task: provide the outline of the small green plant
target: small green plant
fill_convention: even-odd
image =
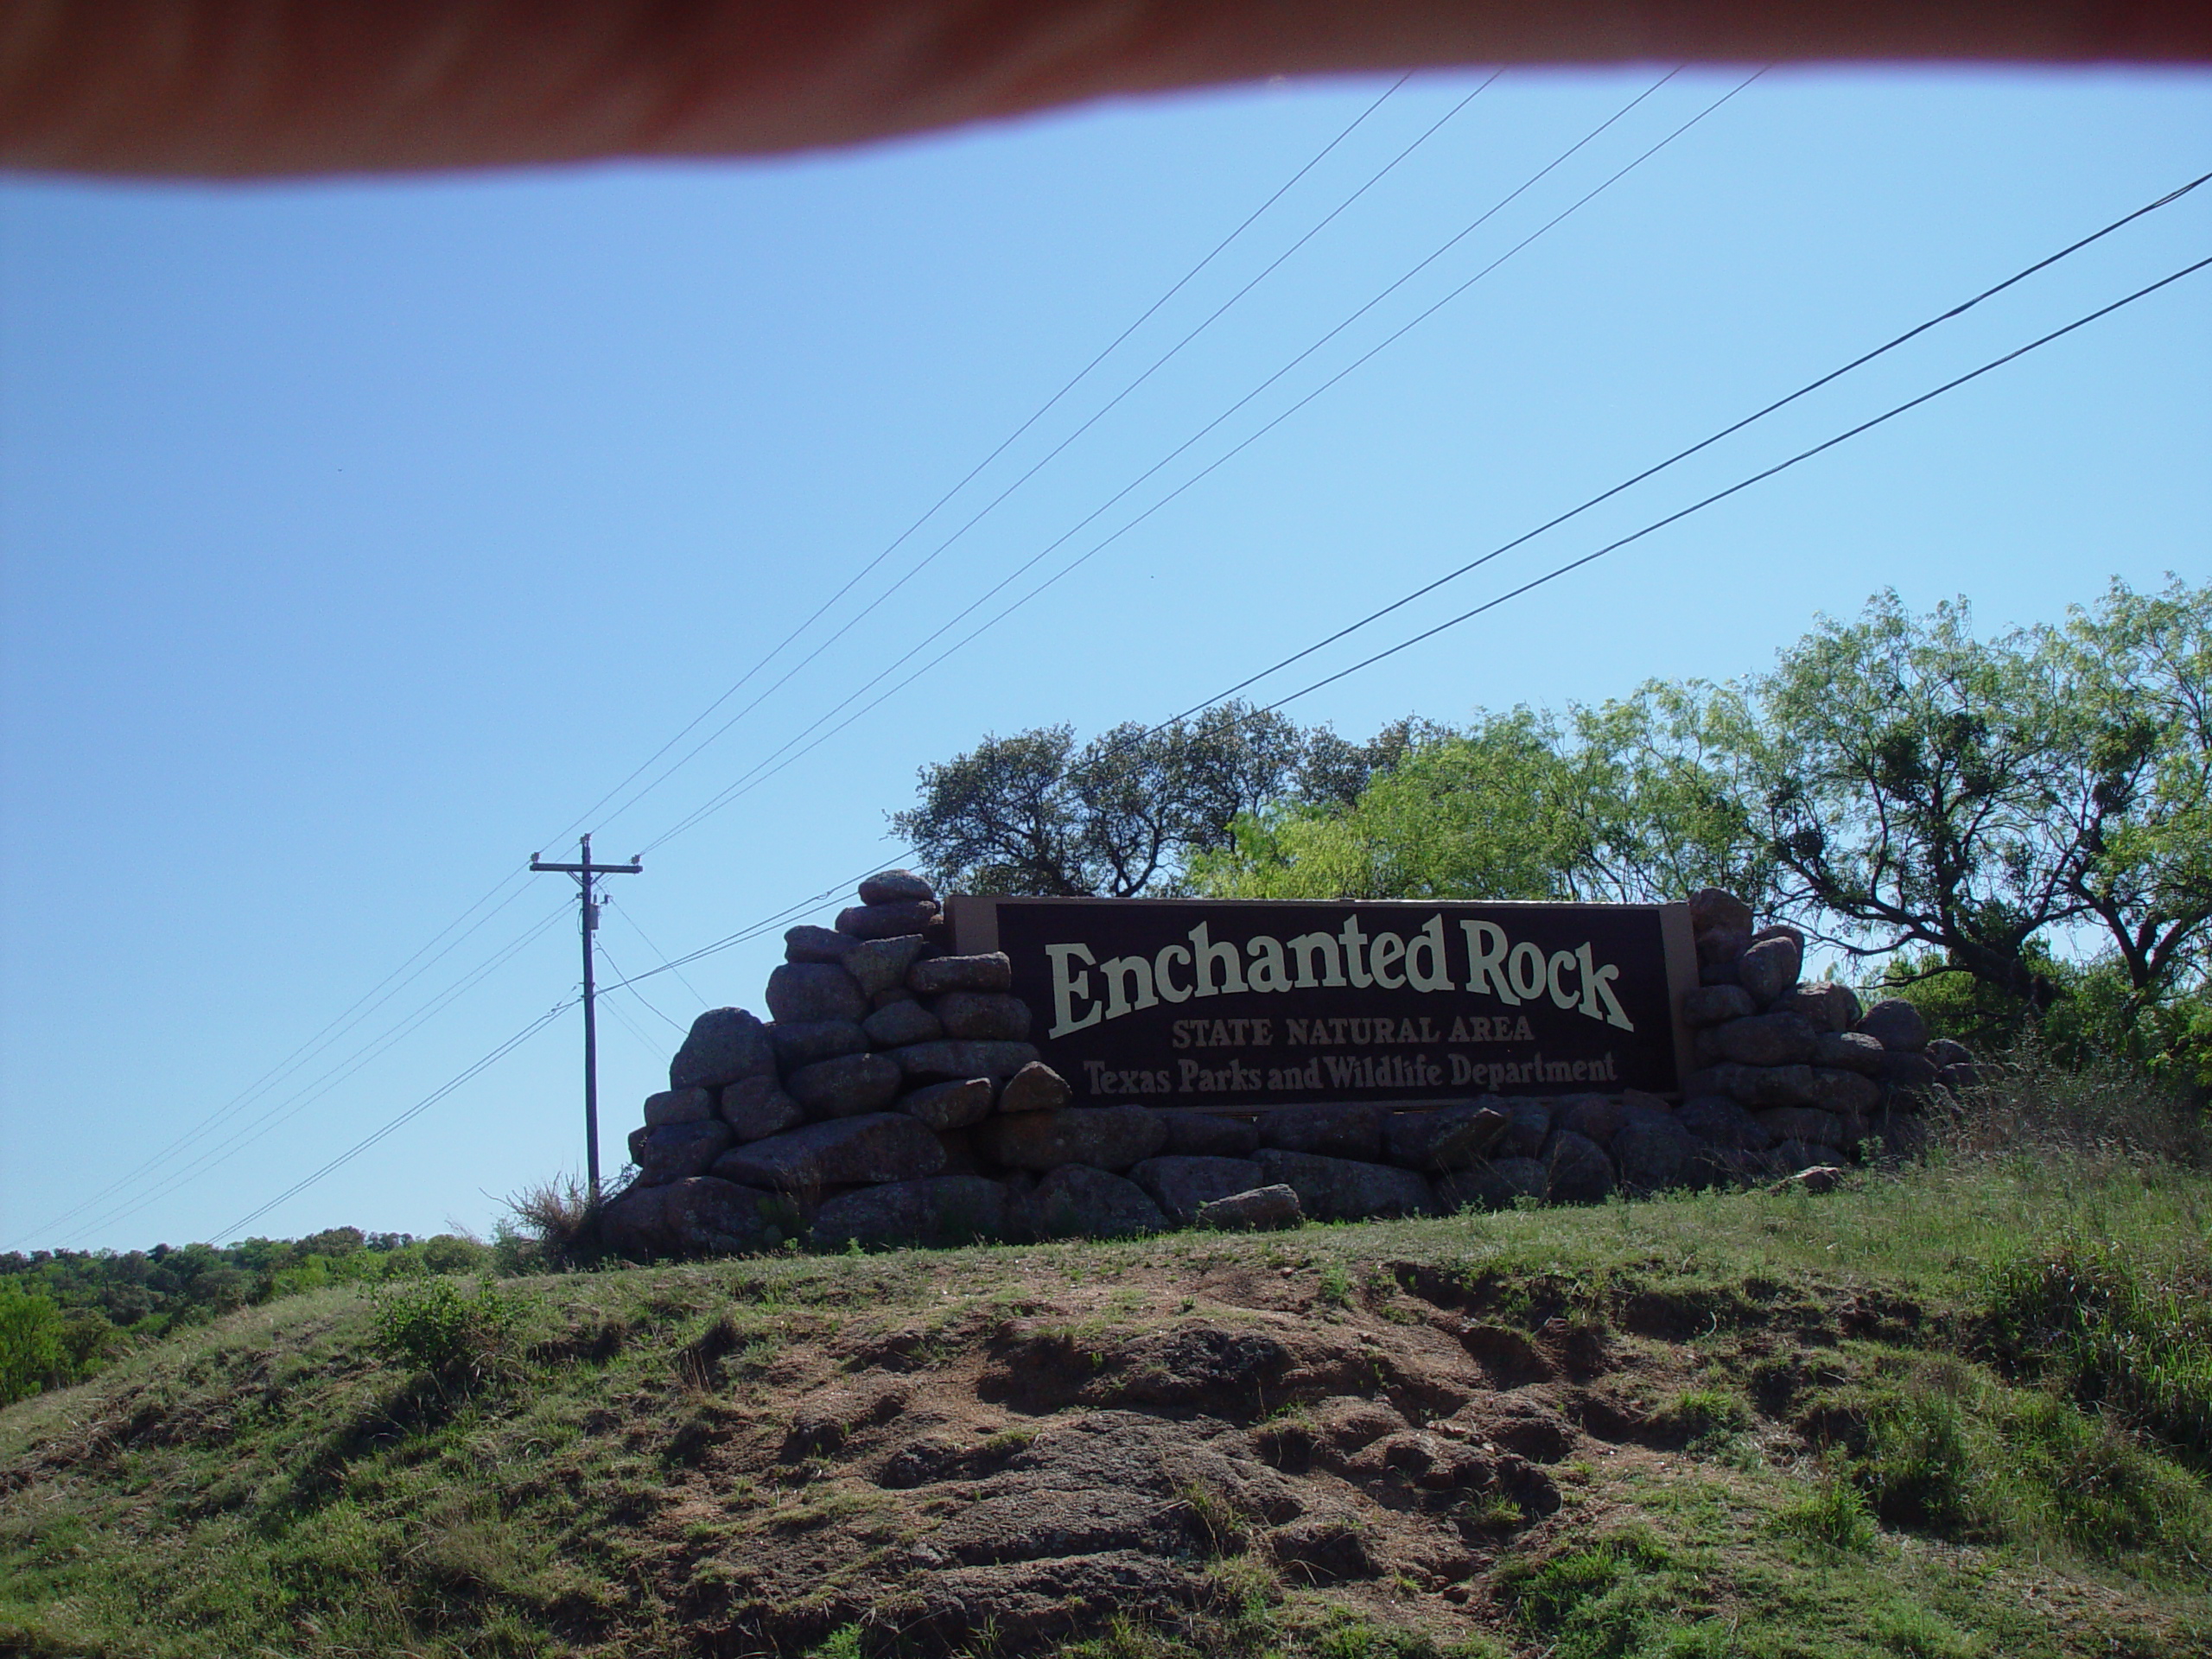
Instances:
[[[861,1659],[864,1653],[861,1625],[855,1624],[849,1624],[833,1631],[820,1643],[809,1651],[806,1659]]]
[[[1863,1494],[1849,1481],[1824,1471],[1808,1495],[1784,1507],[1776,1516],[1776,1525],[1782,1531],[1821,1547],[1852,1553],[1866,1553],[1872,1548],[1878,1535]]]
[[[1732,1390],[1712,1387],[1699,1387],[1681,1391],[1657,1414],[1654,1425],[1680,1436],[1688,1446],[1706,1446],[1749,1427],[1752,1415],[1744,1398]]]
[[[480,1378],[507,1349],[523,1312],[520,1298],[486,1278],[480,1281],[474,1293],[465,1295],[451,1277],[405,1282],[380,1288],[375,1294],[374,1343],[387,1359],[429,1373],[442,1383]]]
[[[1321,1268],[1319,1281],[1319,1295],[1323,1301],[1335,1306],[1349,1306],[1351,1298],[1351,1281],[1348,1270],[1341,1262],[1332,1262]]]

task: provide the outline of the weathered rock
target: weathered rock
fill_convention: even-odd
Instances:
[[[1549,1136],[1552,1125],[1552,1112],[1548,1103],[1540,1099],[1516,1097],[1500,1102],[1510,1120],[1497,1145],[1500,1155],[1539,1158]]]
[[[1817,1035],[1811,1059],[1815,1067],[1852,1071],[1864,1076],[1878,1077],[1883,1072],[1886,1052],[1874,1037],[1857,1032],[1822,1032]]]
[[[1688,901],[1693,929],[1698,935],[1719,931],[1742,931],[1748,938],[1753,925],[1754,915],[1750,906],[1733,894],[1714,887],[1694,891]]]
[[[1794,1172],[1813,1167],[1830,1166],[1837,1149],[1827,1144],[1789,1140],[1778,1142],[1764,1157],[1770,1167],[1785,1172]]]
[[[1624,1188],[1633,1194],[1649,1194],[1697,1184],[1699,1143],[1670,1116],[1639,1113],[1631,1116],[1614,1135],[1608,1148]]]
[[[906,1000],[893,1001],[870,1014],[860,1027],[872,1044],[881,1048],[894,1048],[937,1040],[944,1035],[943,1026],[934,1013],[910,995]]]
[[[893,988],[903,988],[906,976],[925,948],[925,940],[918,933],[868,940],[851,940],[842,965],[871,997]]]
[[[860,1187],[825,1200],[815,1217],[809,1238],[817,1248],[835,1249],[855,1242],[865,1246],[917,1245],[943,1247],[1004,1236],[1007,1230],[1008,1194],[1003,1184],[975,1175],[955,1174]]]
[[[947,1156],[943,1174],[982,1175],[989,1173],[982,1167],[982,1161],[974,1150],[971,1133],[966,1128],[932,1131]]]
[[[1928,1059],[1940,1069],[1955,1065],[1972,1064],[1975,1057],[1966,1045],[1948,1038],[1937,1038],[1930,1040],[1923,1051]]]
[[[1258,1117],[1257,1127],[1262,1146],[1284,1150],[1366,1161],[1378,1160],[1382,1149],[1382,1109],[1365,1106],[1324,1106],[1294,1107],[1268,1111]]]
[[[940,920],[938,907],[933,901],[900,900],[878,904],[868,904],[842,910],[836,919],[836,930],[857,939],[870,940],[925,933]]]
[[[1831,980],[1800,984],[1779,1006],[1804,1015],[1819,1033],[1848,1033],[1862,1014],[1859,1000],[1850,988]]]
[[[733,1007],[706,1011],[696,1017],[670,1067],[670,1088],[713,1087],[754,1075],[772,1074],[775,1069],[773,1052],[764,1025],[750,1013]]]
[[[1012,988],[1011,961],[1002,951],[964,956],[946,956],[918,960],[908,972],[907,987],[921,996],[935,996],[955,991],[982,992],[1007,992]]]
[[[788,1023],[779,1021],[768,1027],[779,1068],[786,1072],[823,1060],[866,1052],[870,1043],[861,1026],[844,1020]]]
[[[883,1055],[864,1052],[847,1055],[798,1068],[785,1077],[785,1089],[813,1118],[833,1118],[854,1116],[881,1110],[897,1097],[904,1083],[904,1074],[893,1061]]]
[[[1939,1068],[1936,1079],[1939,1085],[1956,1094],[1976,1088],[1981,1081],[1981,1069],[1975,1062],[1963,1062],[1944,1065]]]
[[[1832,1150],[1844,1146],[1844,1128],[1841,1118],[1833,1113],[1803,1106],[1764,1109],[1756,1115],[1760,1126],[1773,1136],[1777,1146],[1789,1142],[1816,1143]]]
[[[1223,1198],[1252,1190],[1263,1185],[1258,1164],[1244,1159],[1166,1155],[1144,1160],[1129,1170],[1129,1177],[1152,1198],[1172,1223],[1179,1227],[1192,1224],[1200,1206]]]
[[[865,906],[903,902],[937,903],[938,896],[933,886],[924,877],[906,868],[895,868],[877,873],[861,880],[856,893]]]
[[[1891,1051],[1885,1054],[1881,1076],[1883,1081],[1894,1090],[1905,1092],[1923,1091],[1936,1084],[1940,1069],[1923,1053],[1908,1051]]]
[[[836,964],[842,962],[858,942],[849,936],[816,925],[804,925],[788,929],[785,935],[785,958],[787,962]]]
[[[1709,1075],[1713,1086],[1712,1091],[1728,1095],[1740,1103],[1754,1108],[1811,1105],[1814,1096],[1811,1066],[1802,1065],[1761,1066],[1729,1064],[1713,1068]]]
[[[946,1039],[901,1046],[887,1053],[908,1077],[918,1081],[952,1080],[980,1076],[1006,1080],[1039,1058],[1035,1046],[1025,1042]]]
[[[598,1216],[599,1240],[605,1248],[621,1255],[648,1259],[669,1253],[665,1217],[669,1186],[633,1185],[602,1205]]]
[[[1602,1147],[1587,1137],[1570,1130],[1555,1130],[1547,1151],[1547,1196],[1552,1202],[1598,1202],[1607,1197],[1615,1188],[1615,1169]]]
[[[693,1176],[669,1185],[664,1209],[664,1231],[676,1254],[696,1255],[719,1255],[770,1249],[798,1235],[804,1225],[803,1215],[790,1198],[709,1176]]]
[[[1166,1131],[1156,1115],[1140,1106],[1121,1105],[1001,1114],[988,1119],[976,1130],[977,1149],[985,1157],[1007,1166],[1040,1172],[1077,1163],[1103,1170],[1121,1171],[1159,1153]]]
[[[715,1119],[666,1124],[644,1130],[632,1138],[632,1158],[639,1168],[639,1183],[645,1185],[660,1185],[705,1173],[734,1140],[728,1126]]]
[[[1388,1160],[1400,1166],[1438,1173],[1465,1168],[1481,1160],[1502,1135],[1510,1121],[1498,1101],[1478,1101],[1429,1111],[1394,1113],[1384,1120],[1384,1145]]]
[[[1295,1191],[1306,1214],[1321,1220],[1351,1220],[1374,1217],[1423,1215],[1433,1212],[1433,1194],[1426,1179],[1417,1173],[1384,1165],[1264,1147],[1254,1155],[1265,1185],[1287,1185]]]
[[[913,993],[902,985],[872,994],[870,1000],[872,1010],[880,1010],[895,1003],[918,1001]]]
[[[1783,934],[1756,938],[1736,960],[1739,982],[1762,1007],[1771,1007],[1796,988],[1802,967],[1802,943],[1796,938]]]
[[[1729,968],[1732,976],[1734,965],[1751,944],[1749,929],[1715,928],[1695,935],[1695,949],[1701,968]]]
[[[1723,1149],[1764,1150],[1773,1144],[1774,1138],[1741,1103],[1724,1096],[1708,1095],[1687,1099],[1676,1115],[1680,1126],[1696,1139]]]
[[[913,1116],[934,1130],[946,1131],[969,1127],[989,1115],[993,1108],[995,1090],[989,1078],[975,1078],[928,1085],[898,1098],[897,1109]]]
[[[1509,1209],[1522,1198],[1541,1200],[1545,1195],[1548,1179],[1547,1166],[1537,1160],[1518,1157],[1502,1157],[1463,1171],[1445,1175],[1434,1184],[1439,1206],[1447,1214],[1471,1207],[1490,1210]]]
[[[696,1087],[658,1092],[648,1097],[644,1105],[643,1116],[645,1127],[655,1128],[668,1124],[708,1121],[716,1116],[714,1090]]]
[[[1887,1109],[1875,1114],[1870,1121],[1868,1135],[1879,1145],[1882,1155],[1891,1160],[1916,1157],[1926,1147],[1931,1135],[1924,1119],[1916,1114],[1896,1109]]]
[[[1847,1174],[1845,1169],[1831,1164],[1819,1164],[1801,1169],[1778,1185],[1780,1190],[1799,1188],[1815,1195],[1826,1194],[1841,1185]]]
[[[1300,1226],[1305,1217],[1296,1192],[1287,1185],[1274,1185],[1226,1196],[1201,1205],[1194,1216],[1195,1226],[1220,1230],[1277,1230]]]
[[[1808,1021],[1796,1013],[1776,1012],[1735,1020],[1713,1029],[1709,1035],[1723,1060],[1747,1065],[1776,1066],[1808,1062],[1815,1047],[1816,1033]]]
[[[917,1179],[942,1173],[945,1151],[932,1133],[914,1118],[902,1113],[885,1112],[811,1123],[727,1151],[716,1160],[714,1173],[721,1179],[780,1192],[803,1192],[834,1185]]]
[[[1737,984],[1699,986],[1683,994],[1681,1010],[1684,1022],[1694,1029],[1713,1027],[1755,1015],[1758,1007],[1748,993]]]
[[[1026,1002],[1008,993],[956,991],[942,994],[931,1006],[947,1034],[956,1039],[1021,1041],[1029,1038],[1032,1022],[1031,1012]]]
[[[1165,1127],[1164,1152],[1173,1155],[1248,1158],[1259,1148],[1258,1129],[1255,1123],[1207,1113],[1179,1109],[1166,1109],[1154,1113]]]
[[[735,1141],[742,1142],[761,1139],[796,1126],[804,1120],[805,1109],[782,1088],[778,1079],[772,1075],[745,1078],[720,1090],[719,1115],[730,1128]]]
[[[1070,1163],[1052,1170],[1030,1191],[1014,1198],[1009,1207],[1018,1231],[1041,1239],[1071,1237],[1114,1237],[1167,1230],[1167,1219],[1151,1198],[1135,1183],[1099,1168]]]
[[[772,1014],[779,1024],[834,1020],[858,1024],[869,1012],[869,1001],[842,968],[827,963],[787,963],[776,968],[769,977],[766,995]]]
[[[1582,1135],[1602,1147],[1608,1145],[1627,1115],[1624,1103],[1616,1097],[1597,1095],[1561,1096],[1554,1105],[1554,1124],[1560,1128]]]
[[[1726,961],[1702,961],[1699,969],[1699,984],[1702,987],[1713,987],[1724,985],[1739,985],[1736,960],[1732,957]]]
[[[998,1109],[1002,1113],[1015,1114],[1058,1109],[1070,1104],[1073,1097],[1071,1088],[1058,1071],[1039,1060],[1033,1060],[1019,1068],[1006,1081],[999,1094]]]
[[[1855,1071],[1815,1067],[1812,1074],[1812,1106],[1846,1119],[1863,1118],[1878,1109],[1883,1096],[1882,1084]]]
[[[1902,998],[1888,998],[1876,1002],[1859,1018],[1853,1029],[1875,1038],[1888,1051],[1904,1052],[1922,1051],[1930,1039],[1923,1015],[1910,1001]]]

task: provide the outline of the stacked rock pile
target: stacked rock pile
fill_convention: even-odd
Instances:
[[[1802,937],[1786,926],[1754,930],[1749,907],[1716,890],[1692,899],[1703,982],[1685,1000],[1701,1065],[1679,1107],[1651,1094],[1476,1099],[1433,1109],[1304,1105],[1241,1116],[1126,1104],[1082,1107],[1029,1041],[1033,1012],[1014,994],[1004,955],[951,955],[935,893],[921,876],[899,869],[870,877],[833,928],[794,927],[766,988],[767,1023],[737,1007],[699,1015],[629,1143],[636,1179],[601,1212],[607,1247],[638,1255],[727,1254],[780,1245],[1120,1235],[1191,1225],[1262,1226],[1498,1207],[1524,1197],[1562,1202],[1759,1179],[1840,1163],[1878,1143],[1908,1151],[1925,1139],[1916,1110],[1928,1090],[1960,1080],[1969,1057],[1955,1045],[1933,1044],[1909,1003],[1885,1001],[1863,1012],[1845,987],[1801,984]]]

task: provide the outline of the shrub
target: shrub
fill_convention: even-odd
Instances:
[[[1822,1473],[1809,1495],[1784,1507],[1776,1517],[1780,1530],[1812,1543],[1843,1552],[1865,1553],[1873,1547],[1878,1533],[1859,1489],[1831,1473]]]
[[[451,1278],[438,1278],[391,1287],[376,1294],[374,1326],[376,1347],[388,1358],[429,1372],[442,1383],[480,1379],[507,1347],[523,1312],[519,1299],[484,1278],[473,1294],[464,1294]]]
[[[598,1218],[606,1203],[620,1193],[620,1187],[594,1193],[588,1185],[573,1176],[563,1176],[523,1189],[505,1200],[510,1215],[499,1224],[493,1250],[500,1269],[511,1273],[562,1270],[588,1265],[599,1257]]]
[[[11,1289],[0,1289],[0,1407],[71,1382],[71,1369],[64,1344],[62,1316],[48,1299]]]

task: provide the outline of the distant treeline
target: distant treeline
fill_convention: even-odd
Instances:
[[[239,1307],[327,1286],[499,1268],[503,1247],[449,1234],[425,1238],[340,1226],[295,1240],[255,1238],[223,1248],[204,1243],[124,1252],[39,1251],[0,1253],[0,1404],[88,1378],[137,1343],[160,1338],[180,1328],[206,1323]]]

